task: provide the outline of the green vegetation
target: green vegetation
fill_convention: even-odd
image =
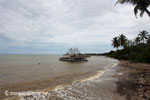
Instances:
[[[138,11],[140,11],[140,16],[142,17],[145,11],[147,13],[150,18],[150,13],[148,9],[148,8],[150,5],[150,0],[119,0],[115,3],[117,4],[118,3],[124,4],[125,3],[129,3],[135,6],[134,9],[135,16],[137,16]]]
[[[112,41],[112,45],[114,48],[118,48],[117,49],[116,51],[111,51],[108,53],[103,54],[106,55],[110,57],[113,57],[117,59],[124,60],[129,60],[135,62],[139,62],[150,63],[150,34],[146,31],[141,31],[135,39],[131,40],[129,40],[122,34],[117,37],[114,37]],[[121,49],[118,49],[119,47]]]

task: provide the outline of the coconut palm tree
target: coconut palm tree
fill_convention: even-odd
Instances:
[[[150,35],[148,35],[147,42],[148,45],[150,45]]]
[[[142,17],[145,11],[147,13],[150,18],[150,10],[149,12],[148,8],[150,5],[150,0],[119,0],[115,3],[117,4],[118,3],[124,4],[125,3],[129,3],[135,6],[134,9],[135,16],[137,17],[138,10],[139,12],[140,10],[140,16]]]
[[[112,45],[113,47],[118,49],[118,48],[120,45],[118,37],[114,37],[112,41]]]
[[[119,37],[120,42],[120,46],[124,47],[123,48],[127,47],[127,39],[125,35],[121,34]]]
[[[139,44],[140,44],[140,40],[141,42],[140,37],[136,37],[135,40],[136,45]]]
[[[144,44],[145,42],[145,41],[148,37],[148,32],[144,30],[145,31],[141,31],[138,35],[141,41],[143,41]]]

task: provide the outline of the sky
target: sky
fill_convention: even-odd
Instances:
[[[74,48],[78,47],[82,53],[100,53],[107,52],[114,49],[111,45],[111,41],[113,37],[117,36],[121,34],[127,35],[128,39],[132,39],[137,36],[138,33],[143,30],[150,32],[150,19],[145,12],[143,17],[136,18],[133,11],[133,6],[129,4],[122,5],[120,4],[114,6],[116,0],[0,0],[0,54],[62,54],[66,52],[70,47]]]

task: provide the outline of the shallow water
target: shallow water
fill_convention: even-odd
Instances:
[[[89,62],[72,63],[66,62],[62,62],[58,60],[60,56],[48,55],[1,55],[0,58],[0,85],[5,84],[10,84],[18,82],[22,82],[26,81],[37,80],[42,78],[57,77],[55,76],[67,75],[85,73],[90,71],[94,71],[102,68],[107,65],[106,60],[108,59],[104,59],[101,57],[93,57],[89,58]]]
[[[9,85],[27,82],[31,82],[35,80],[50,79],[54,79],[53,81],[49,83],[49,87],[38,90],[40,86],[33,89],[36,90],[42,94],[44,92],[46,97],[49,93],[49,97],[46,98],[50,100],[56,99],[61,100],[112,100],[116,100],[114,99],[116,95],[113,94],[115,89],[115,83],[113,83],[117,80],[111,76],[115,73],[115,66],[117,65],[118,61],[116,60],[104,57],[99,57],[97,56],[88,58],[88,62],[73,62],[75,63],[67,62],[63,62],[58,60],[60,56],[50,55],[1,55],[0,58],[0,88],[4,85],[9,84]],[[69,82],[71,81],[71,83],[67,84],[63,84]],[[53,88],[52,88],[50,84],[53,84]],[[117,99],[121,97],[117,95]],[[36,97],[30,97],[33,98],[38,98]],[[31,87],[27,85],[26,87]],[[7,85],[5,88],[7,89]],[[23,99],[22,97],[21,100]]]

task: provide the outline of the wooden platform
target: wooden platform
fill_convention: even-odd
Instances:
[[[79,62],[86,61],[87,62],[88,61],[86,57],[82,57],[78,56],[80,57],[62,57],[58,60],[63,61],[75,62]]]
[[[75,62],[79,62],[86,61],[87,63],[87,60],[88,62],[87,57],[90,57],[87,55],[81,54],[79,50],[77,49],[79,48],[76,48],[72,49],[74,48],[70,48],[68,52],[58,59],[61,61]]]

